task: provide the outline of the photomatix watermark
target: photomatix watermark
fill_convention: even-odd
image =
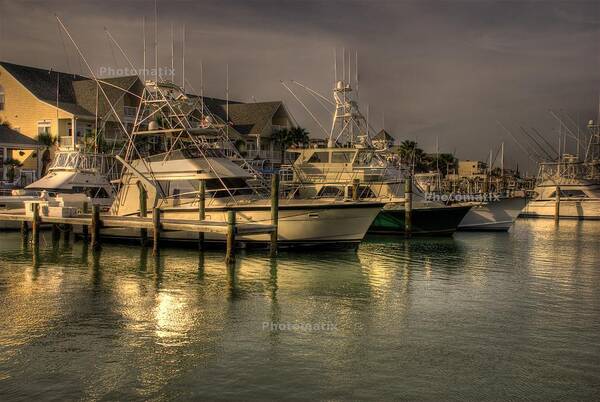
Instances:
[[[430,193],[425,193],[425,201],[450,202],[496,202],[500,201],[500,193],[491,193],[469,194],[452,193],[448,194]]]
[[[101,66],[98,70],[99,75],[105,77],[119,77],[136,75],[149,77],[153,77],[157,76],[161,78],[173,78],[175,75],[175,69],[167,66],[163,67],[149,68],[142,68],[136,69],[131,67],[115,68],[108,66]]]
[[[336,324],[332,323],[294,323],[286,322],[284,323],[280,322],[262,322],[262,329],[265,331],[284,331],[307,332],[321,332],[319,331],[327,332],[336,331],[337,329]]]

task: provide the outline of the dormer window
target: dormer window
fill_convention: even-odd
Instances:
[[[5,94],[4,89],[0,84],[0,111],[3,111],[5,108]]]

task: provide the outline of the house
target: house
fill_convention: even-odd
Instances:
[[[27,185],[38,179],[38,173],[41,162],[41,154],[43,146],[36,141],[14,130],[7,124],[0,124],[0,179],[4,185],[13,185],[17,183],[21,186]],[[14,165],[8,162],[13,161],[17,161],[20,165],[16,170]]]
[[[384,129],[380,130],[372,139],[373,146],[377,149],[388,149],[394,145],[395,139]]]
[[[205,98],[206,105],[210,111],[229,124],[234,142],[241,153],[248,159],[261,159],[276,163],[282,163],[282,155],[281,148],[273,138],[273,134],[282,129],[288,129],[293,127],[293,119],[281,101],[247,103],[235,102],[226,102],[213,98]]]
[[[485,175],[486,173],[487,166],[484,162],[473,160],[460,160],[458,163],[458,177],[469,177]]]
[[[102,79],[100,86],[96,81],[80,75],[60,72],[4,62],[0,62],[0,118],[11,125],[12,129],[34,140],[41,134],[47,134],[56,139],[61,148],[72,149],[81,144],[97,130],[102,130],[106,138],[116,138],[123,133],[114,112],[126,124],[132,125],[138,103],[137,93],[141,93],[143,87],[137,76]],[[115,111],[110,107],[113,103]]]

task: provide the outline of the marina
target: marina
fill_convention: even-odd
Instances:
[[[600,69],[593,56],[600,34],[600,8],[589,2],[411,2],[312,0],[277,3],[234,0],[170,3],[159,0],[117,3],[44,1],[0,2],[0,401],[384,400],[597,400],[600,387]]]

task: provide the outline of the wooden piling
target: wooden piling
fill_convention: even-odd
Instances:
[[[161,213],[159,208],[154,208],[152,213],[153,231],[153,255],[155,256],[159,255],[160,230],[161,226],[160,225]]]
[[[271,184],[271,224],[275,227],[273,232],[271,233],[270,248],[270,252],[271,256],[275,256],[277,252],[278,227],[279,193],[279,174],[273,174]]]
[[[198,208],[199,216],[199,220],[201,221],[205,220],[206,215],[205,213],[206,204],[205,206],[206,200],[206,182],[202,179],[199,184],[199,204]],[[199,250],[204,250],[204,237],[205,237],[203,232],[198,232],[198,246]]]
[[[59,224],[52,224],[52,241],[54,242],[58,242],[60,239],[60,229]]]
[[[91,232],[91,242],[92,250],[96,250],[100,248],[100,224],[101,226],[100,217],[100,209],[99,205],[93,205],[92,208]]]
[[[72,232],[72,225],[68,224],[63,224],[63,238],[65,243],[67,244],[70,240],[70,236]]]
[[[360,183],[360,179],[356,178],[352,180],[352,200],[354,201],[358,201],[360,197],[359,190]]]
[[[147,217],[147,192],[145,188],[141,182],[138,182],[139,196],[139,210],[140,208],[139,217]],[[147,233],[147,229],[143,228],[140,231],[140,242],[143,248],[146,246],[148,241],[147,238],[148,237]]]
[[[39,210],[39,205],[38,203],[34,203],[32,204],[33,210],[32,232],[33,243],[35,247],[39,246],[39,227],[40,223]]]
[[[227,216],[227,227],[226,258],[225,260],[227,264],[232,264],[235,260],[235,234],[236,214],[234,210],[229,210]]]
[[[27,241],[29,234],[29,230],[27,220],[26,222],[25,220],[21,222],[21,229],[20,227],[21,234],[23,241]]]
[[[82,230],[82,236],[84,240],[84,241],[88,241],[89,233],[89,229],[87,225],[83,225]],[[82,212],[87,215],[89,211],[87,202],[84,202],[83,205]]]
[[[405,236],[410,238],[412,230],[412,176],[407,176],[405,180],[404,197],[405,195]]]
[[[558,222],[560,218],[560,187],[558,186],[556,186],[555,197],[555,206],[554,217],[556,222]]]

